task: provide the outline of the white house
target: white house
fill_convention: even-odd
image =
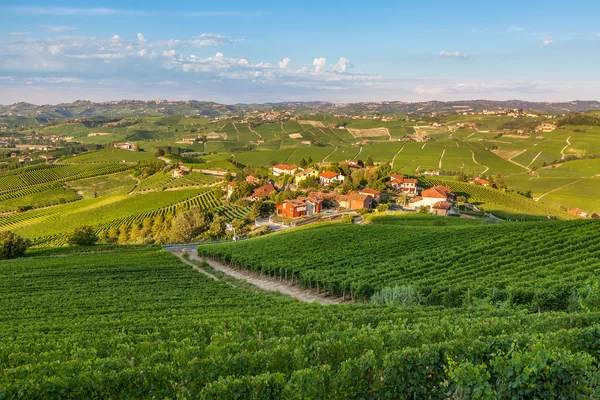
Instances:
[[[300,168],[294,165],[280,164],[276,165],[272,167],[272,172],[274,176],[279,176],[283,174],[290,175],[294,175],[299,169]]]
[[[428,189],[422,191],[421,196],[418,196],[413,199],[409,201],[410,206],[416,209],[424,206],[431,210],[433,206],[440,202],[451,202],[455,200],[455,196],[448,187],[440,185],[435,186],[435,187]]]
[[[331,184],[332,183],[338,182],[340,183],[344,182],[345,177],[344,176],[332,171],[325,171],[319,175],[319,180],[320,184],[326,186]]]

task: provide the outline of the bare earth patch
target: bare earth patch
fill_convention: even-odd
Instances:
[[[293,139],[301,139],[303,138],[301,134],[299,133],[292,133],[294,134],[289,134],[288,136]]]
[[[390,136],[388,128],[380,127],[381,128],[363,129],[358,129],[350,128],[346,129],[356,138],[369,137],[375,137]]]
[[[323,128],[325,127],[323,123],[321,121],[303,120],[299,120],[298,122],[303,125],[310,125],[314,127]]]
[[[111,133],[101,132],[93,132],[86,135],[89,137],[102,136],[106,136],[111,135]]]

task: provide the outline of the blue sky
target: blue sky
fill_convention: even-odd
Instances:
[[[0,104],[23,101],[41,104],[87,99],[95,101],[126,99],[146,99],[209,100],[227,103],[302,100],[345,102],[388,100],[412,101],[473,99],[477,98],[555,101],[600,99],[600,26],[597,22],[600,6],[598,1],[454,1],[371,1],[251,1],[206,2],[200,1],[158,2],[91,1],[31,2],[4,0],[0,3]]]

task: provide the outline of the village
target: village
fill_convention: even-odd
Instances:
[[[462,212],[458,204],[466,201],[455,194],[448,186],[436,185],[430,188],[422,188],[418,179],[390,172],[388,164],[365,166],[361,160],[348,160],[342,163],[316,163],[303,167],[287,164],[277,164],[270,167],[267,176],[250,175],[227,182],[225,198],[231,203],[242,201],[257,202],[271,202],[273,206],[271,220],[289,223],[293,225],[301,224],[305,221],[326,218],[330,219],[337,215],[357,214],[361,215],[374,211],[400,211],[426,213],[441,216],[452,216],[462,218],[475,218],[463,204]],[[491,182],[477,177],[469,182],[474,185],[491,186]],[[359,185],[352,185],[349,181],[358,177],[368,177],[362,179],[364,183]],[[349,172],[345,175],[337,170]],[[429,171],[430,175],[435,175],[435,171]]]

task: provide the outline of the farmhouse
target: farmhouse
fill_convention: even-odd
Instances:
[[[272,167],[272,172],[274,176],[279,176],[283,174],[288,175],[294,175],[295,172],[299,169],[296,165],[278,164]]]
[[[239,182],[233,181],[229,182],[228,181],[227,192],[227,199],[229,199],[233,193],[234,190],[238,183]]]
[[[424,171],[423,170],[422,175],[436,176],[438,176],[440,175],[440,171],[436,170],[426,170],[428,171]]]
[[[252,196],[254,200],[262,199],[264,198],[268,198],[272,192],[276,191],[275,190],[274,186],[271,184],[266,184],[254,190]]]
[[[189,172],[180,168],[176,168],[172,171],[171,175],[172,177],[177,179],[189,174]]]
[[[287,200],[276,206],[276,215],[288,218],[298,218],[311,215],[322,211],[322,207],[323,199],[316,196],[310,196],[308,197],[300,198],[292,200]]]
[[[260,183],[260,179],[257,178],[251,175],[249,175],[245,178],[246,182],[247,182],[252,185],[256,185],[256,184]]]
[[[380,191],[368,188],[364,188],[366,189],[359,190],[358,193],[360,195],[364,195],[372,197],[375,202],[379,203],[381,200],[381,193]]]
[[[295,183],[298,184],[306,179],[310,177],[316,177],[318,176],[318,172],[316,169],[310,168],[295,174]]]
[[[406,178],[400,174],[392,174],[390,177],[390,186],[395,189],[403,193],[408,194],[416,194],[417,190],[418,180],[413,178]]]
[[[445,216],[453,214],[452,205],[451,203],[444,201],[443,201],[435,203],[432,207],[432,213],[436,215]]]
[[[365,208],[372,208],[373,197],[363,194],[356,192],[350,192],[346,195],[339,195],[335,197],[335,200],[339,206],[339,207],[354,210]]]
[[[120,149],[133,151],[137,151],[138,150],[138,146],[134,143],[125,142],[121,143],[115,143],[114,146],[115,148]]]
[[[421,196],[416,197],[409,201],[410,206],[414,208],[419,208],[422,206],[424,206],[431,210],[434,205],[439,202],[451,202],[455,201],[455,196],[448,187],[442,185],[438,185],[434,187],[422,191]]]
[[[333,171],[325,171],[319,175],[319,180],[320,184],[326,186],[336,182],[340,183],[343,182],[345,177]]]
[[[594,214],[593,212],[590,216],[590,218],[595,219],[600,219],[600,215],[594,212]]]
[[[30,157],[28,156],[24,156],[19,158],[19,162],[23,163],[24,162],[29,162],[34,160]]]
[[[475,184],[483,186],[490,186],[490,182],[486,180],[479,178],[478,179],[470,180],[469,183],[471,184]]]
[[[551,132],[555,130],[557,125],[550,123],[545,122],[535,128],[535,132]]]
[[[54,158],[54,156],[47,154],[43,154],[39,156],[41,157],[40,158],[48,161],[49,160],[55,159]]]

